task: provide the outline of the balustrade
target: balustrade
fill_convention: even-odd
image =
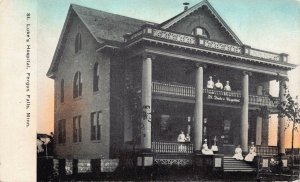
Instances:
[[[153,93],[163,94],[176,96],[187,97],[195,97],[195,88],[191,86],[177,83],[168,83],[152,82],[152,89]],[[202,90],[204,94],[216,95],[217,96],[227,97],[239,99],[242,97],[240,91],[226,91],[222,90],[208,89],[206,88]],[[275,106],[274,102],[270,100],[271,99],[267,96],[251,95],[249,95],[249,104],[253,105],[266,106],[273,107]]]
[[[157,153],[192,153],[193,151],[193,144],[189,143],[181,142],[152,142],[152,152]]]
[[[218,51],[226,52],[231,53],[254,57],[254,58],[265,59],[278,62],[287,62],[288,56],[287,54],[280,54],[252,48],[248,46],[244,46],[234,45],[222,42],[211,40],[204,38],[186,34],[173,32],[156,28],[151,26],[147,26],[142,29],[133,33],[128,37],[130,38],[125,40],[127,41],[132,40],[142,36],[145,35],[156,38],[163,39],[170,41],[174,41],[174,42],[187,44],[204,48],[212,49]]]
[[[273,156],[278,155],[278,147],[274,146],[256,146],[256,151],[257,155],[258,155],[267,156],[265,155]]]

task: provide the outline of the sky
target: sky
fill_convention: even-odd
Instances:
[[[174,16],[183,11],[183,2],[190,2],[190,7],[200,2],[200,0],[102,0],[40,0],[37,5],[38,29],[38,48],[37,52],[38,64],[37,80],[38,96],[38,116],[37,131],[47,133],[53,130],[53,117],[54,113],[53,96],[53,80],[46,77],[46,74],[51,62],[70,4],[72,3],[100,10],[122,15],[153,22],[160,23]],[[244,44],[249,45],[254,48],[280,53],[285,53],[289,54],[289,63],[300,64],[300,0],[208,0]],[[289,88],[293,96],[300,95],[300,66],[289,73]],[[270,92],[274,95],[278,95],[278,83],[272,83],[273,88]]]

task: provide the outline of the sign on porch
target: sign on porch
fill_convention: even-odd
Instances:
[[[236,103],[240,103],[241,101],[241,99],[239,98],[234,97],[230,96],[226,96],[211,94],[207,94],[206,97],[207,100],[210,100],[223,102]]]

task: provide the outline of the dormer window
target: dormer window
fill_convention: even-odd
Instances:
[[[193,29],[192,34],[193,35],[197,35],[207,38],[209,38],[209,34],[208,34],[207,30],[201,27],[197,27]]]

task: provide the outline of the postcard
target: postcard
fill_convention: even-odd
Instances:
[[[73,180],[100,181],[104,180],[133,181],[154,181],[177,180],[181,181],[270,180],[299,180],[300,144],[299,118],[300,70],[300,0],[191,0],[187,1],[157,0],[116,0],[112,1],[100,0],[23,0],[0,0],[0,54],[1,82],[0,161],[0,181],[56,181]]]

